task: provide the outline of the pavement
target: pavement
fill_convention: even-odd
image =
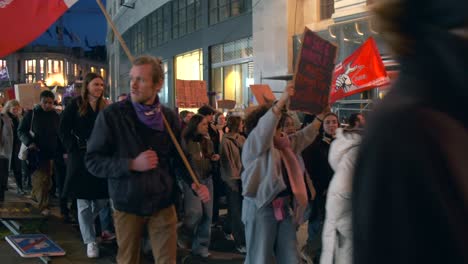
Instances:
[[[22,233],[42,233],[47,235],[66,251],[66,256],[52,257],[49,263],[56,264],[86,264],[90,263],[97,264],[111,264],[116,263],[117,245],[115,241],[111,242],[103,242],[99,244],[100,250],[100,257],[96,259],[89,259],[86,255],[86,247],[82,242],[78,224],[65,223],[60,216],[58,200],[52,198],[51,203],[51,215],[45,219],[39,220],[17,220],[23,227]],[[177,263],[190,264],[200,264],[204,263],[209,264],[240,264],[244,262],[244,255],[238,253],[234,248],[233,241],[227,240],[220,227],[212,227],[212,240],[210,248],[211,256],[207,259],[192,256],[189,250],[178,249],[178,256]],[[10,232],[0,224],[0,263],[5,264],[32,264],[43,263],[37,258],[23,258],[4,240],[4,236]],[[34,201],[26,196],[16,194],[16,186],[9,178],[9,190],[5,192],[5,201],[18,202],[27,202],[36,205]],[[297,233],[298,237],[298,248],[300,249],[304,245],[307,234],[306,224],[300,227]],[[143,246],[143,251],[142,264],[154,263],[149,246]],[[221,210],[221,217],[225,216],[227,210]]]
[[[89,259],[86,255],[86,247],[82,242],[78,224],[65,223],[61,217],[57,199],[51,198],[51,215],[44,219],[36,220],[19,220],[17,221],[22,227],[21,233],[40,233],[45,234],[66,251],[66,256],[52,257],[50,263],[55,264],[86,264],[90,263],[97,264],[111,264],[116,263],[117,245],[115,241],[111,242],[99,243],[100,253],[100,257],[96,259]],[[212,228],[212,239],[210,251],[211,255],[208,259],[203,259],[191,256],[190,250],[178,249],[178,258],[177,263],[191,264],[206,263],[220,263],[239,264],[244,262],[244,255],[236,253],[233,242],[225,239],[224,233],[217,227]],[[9,245],[4,238],[6,235],[11,234],[9,230],[0,224],[0,263],[5,264],[32,264],[43,263],[39,258],[23,258]],[[5,193],[5,202],[26,202],[36,205],[34,201],[26,196],[16,194],[16,185],[9,178],[9,189]],[[143,250],[142,264],[154,263],[150,249]]]

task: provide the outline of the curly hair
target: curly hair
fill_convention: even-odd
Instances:
[[[245,120],[245,131],[247,135],[256,127],[260,118],[265,115],[267,111],[271,108],[271,104],[269,105],[261,105],[248,114]]]

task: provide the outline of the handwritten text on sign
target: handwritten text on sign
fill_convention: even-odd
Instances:
[[[327,105],[332,76],[335,64],[337,49],[335,45],[323,39],[307,28],[305,28],[301,50],[299,56],[294,79],[295,90],[295,94],[291,99],[290,109],[309,113],[313,114],[322,112]]]

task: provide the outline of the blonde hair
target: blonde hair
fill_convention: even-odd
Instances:
[[[14,99],[10,100],[5,104],[5,105],[2,111],[2,113],[6,114],[7,113],[9,112],[11,108],[18,106],[20,106],[20,104],[18,100]]]

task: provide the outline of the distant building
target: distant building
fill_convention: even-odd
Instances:
[[[216,100],[228,99],[236,101],[238,105],[248,105],[252,97],[249,86],[253,81],[253,65],[254,55],[252,51],[252,0],[137,0],[106,0],[107,9],[118,30],[122,35],[133,56],[148,54],[160,57],[163,61],[165,73],[165,83],[160,95],[161,101],[174,107],[176,92],[174,88],[176,79],[189,80],[202,80],[206,81],[211,102],[214,106]],[[114,34],[109,30],[107,41],[111,94],[114,99],[120,94],[129,92],[129,78],[128,74],[131,64]]]
[[[99,46],[91,47],[90,52],[78,47],[73,48],[69,47],[57,47],[38,45],[36,46],[28,46],[0,59],[0,68],[7,67],[12,84],[19,83],[27,83],[44,82],[48,87],[61,86],[66,86],[82,78],[89,72],[96,72],[102,75],[106,80],[108,73],[108,67],[106,59],[106,50],[105,46]],[[9,81],[0,81],[0,89],[11,86]]]

